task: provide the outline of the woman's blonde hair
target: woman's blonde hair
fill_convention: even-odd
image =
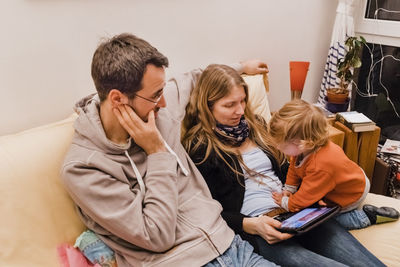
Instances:
[[[182,143],[189,154],[195,153],[201,145],[206,145],[206,152],[203,159],[195,164],[202,164],[209,156],[211,152],[215,152],[216,156],[222,160],[238,175],[243,175],[237,171],[238,166],[231,166],[224,157],[231,158],[234,163],[233,157],[236,157],[248,173],[254,173],[246,167],[241,156],[237,149],[221,142],[214,131],[217,122],[214,117],[211,110],[216,101],[228,95],[234,86],[242,86],[246,95],[246,105],[244,111],[244,116],[249,126],[249,138],[265,151],[267,151],[276,158],[278,163],[283,163],[284,159],[283,154],[272,145],[272,141],[267,131],[267,125],[263,119],[257,118],[248,106],[248,89],[247,85],[237,71],[227,65],[212,64],[207,67],[202,74],[190,97],[189,103],[186,108],[186,113],[182,127]]]
[[[329,138],[328,125],[326,118],[322,111],[317,107],[308,103],[305,101],[298,99],[299,100],[294,100],[287,103],[278,111],[273,115],[269,123],[269,131],[276,144],[280,144],[296,140],[300,140],[300,147],[306,150],[314,150],[326,144]]]

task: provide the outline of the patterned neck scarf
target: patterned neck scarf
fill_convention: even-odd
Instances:
[[[222,142],[229,145],[236,147],[240,146],[246,139],[249,135],[249,127],[247,122],[243,115],[241,119],[237,126],[229,126],[221,124],[217,122],[216,126],[214,130],[216,134],[220,137]]]

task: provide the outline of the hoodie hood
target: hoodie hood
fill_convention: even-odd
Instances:
[[[99,110],[100,112],[100,100],[96,92],[79,100],[75,105],[74,109],[78,116],[78,117],[74,123],[75,133],[73,143],[77,144],[84,147],[108,154],[122,154],[131,147],[131,139],[128,140],[127,144],[121,145],[111,142],[107,137],[104,131],[100,117]]]

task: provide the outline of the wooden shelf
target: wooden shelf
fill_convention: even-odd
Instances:
[[[380,134],[380,129],[377,125],[374,131],[360,132],[354,132],[341,123],[337,121],[334,122],[334,127],[345,133],[344,134],[344,138],[343,149],[346,154],[349,158],[360,166],[364,171],[367,176],[370,180],[372,185],[372,178],[374,170],[377,148],[379,140]]]

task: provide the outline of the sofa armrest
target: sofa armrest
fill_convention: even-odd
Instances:
[[[73,133],[72,125],[76,115],[65,120],[15,134],[0,137],[0,194],[3,199],[0,203],[0,213],[4,215],[0,221],[0,237],[1,243],[0,266],[59,266],[56,247],[63,243],[73,243],[78,235],[85,229],[76,212],[75,207],[68,194],[64,189],[59,176],[59,171],[65,154],[70,144]]]

